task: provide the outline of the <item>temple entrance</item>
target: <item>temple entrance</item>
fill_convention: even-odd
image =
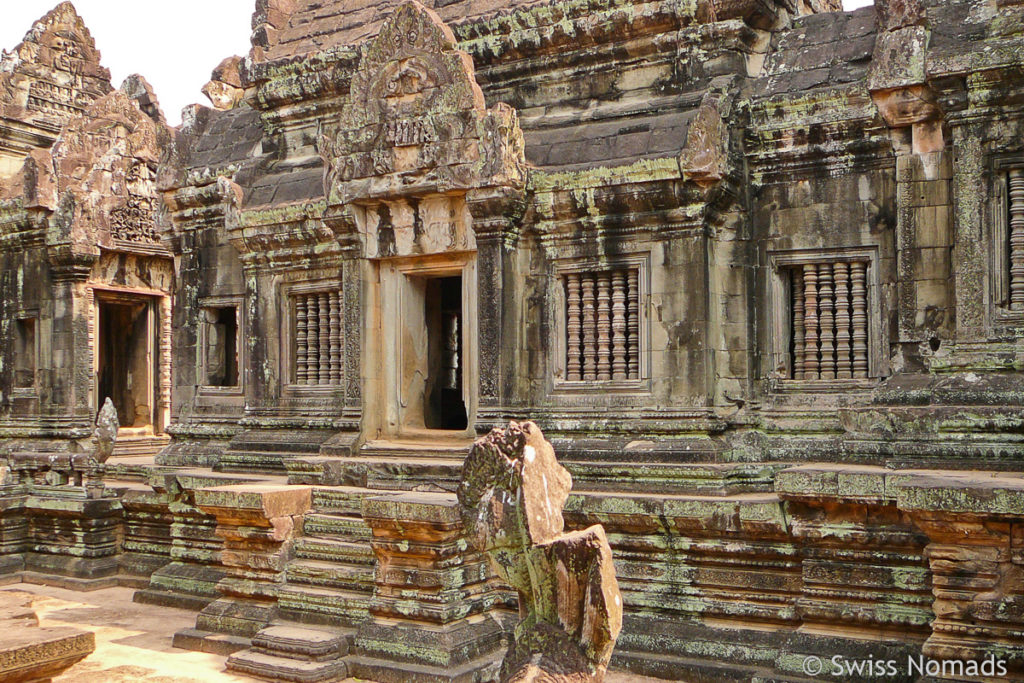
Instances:
[[[380,340],[369,348],[366,367],[368,405],[366,427],[370,440],[428,440],[469,438],[476,411],[475,390],[478,382],[476,366],[476,274],[475,253],[461,253],[411,259],[393,259],[379,263],[379,285],[375,288],[377,304],[368,321],[368,338]]]
[[[426,281],[425,319],[428,343],[427,374],[424,402],[424,424],[427,429],[464,430],[468,425],[466,406],[463,399],[462,276],[433,278]]]
[[[155,372],[156,342],[154,318],[156,301],[153,297],[135,296],[119,296],[98,300],[96,372],[97,411],[109,396],[115,406],[122,429],[134,433],[153,433],[155,422]]]

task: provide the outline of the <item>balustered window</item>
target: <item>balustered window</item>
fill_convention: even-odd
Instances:
[[[869,264],[868,260],[834,260],[799,264],[785,268],[789,281],[790,344],[788,369],[790,378],[798,380],[828,380],[865,379],[869,377],[869,323],[868,278]]]
[[[643,370],[641,362],[642,337],[641,284],[641,269],[632,265],[614,269],[564,273],[562,277],[565,301],[565,379],[570,382],[597,382],[643,380]]]
[[[294,384],[306,386],[323,386],[340,385],[342,378],[342,320],[340,291],[332,291],[292,294],[294,345],[292,376]]]

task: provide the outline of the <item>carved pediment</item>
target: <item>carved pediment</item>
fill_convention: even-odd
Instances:
[[[101,66],[99,53],[88,30],[70,2],[64,2],[36,22],[20,44],[11,52],[4,52],[0,58],[0,116],[52,127],[57,126],[80,114],[96,99],[111,91],[109,71]]]
[[[442,194],[493,186],[523,187],[525,172],[523,141],[515,110],[502,104],[488,110],[475,77],[471,56],[457,49],[454,35],[437,14],[412,0],[399,7],[377,36],[364,49],[359,67],[352,78],[349,97],[333,130],[322,138],[320,148],[327,169],[326,188],[332,204],[365,203],[398,198]]]
[[[20,173],[7,183],[8,188],[23,198],[26,206],[50,212],[51,229],[47,239],[51,246],[83,254],[98,255],[100,249],[149,252],[160,247],[154,217],[158,203],[155,182],[159,151],[168,139],[168,130],[139,109],[138,103],[119,90],[94,101],[82,116],[73,119],[67,124],[50,151],[38,150],[29,157]]]

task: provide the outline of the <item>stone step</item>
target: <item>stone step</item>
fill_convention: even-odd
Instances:
[[[368,543],[363,543],[311,537],[303,537],[295,540],[294,550],[296,558],[355,564],[374,564],[373,552]]]
[[[349,667],[352,675],[361,680],[374,681],[378,683],[476,683],[480,681],[497,680],[502,658],[504,653],[499,650],[454,667],[433,666],[413,663],[396,659],[387,661],[363,655],[349,658]]]
[[[385,491],[368,489],[364,487],[342,486],[315,486],[313,492],[313,498],[312,502],[314,510],[320,513],[330,513],[354,516],[361,516],[362,499],[366,497],[384,495]]]
[[[348,485],[379,491],[407,491],[411,490],[435,492],[454,492],[461,477],[463,460],[437,457],[391,457],[362,455],[356,458],[350,458],[340,461],[338,466],[343,479]]]
[[[278,592],[278,607],[291,619],[304,622],[311,619],[318,622],[325,622],[333,624],[354,625],[368,618],[371,595],[365,592],[351,591],[315,586],[286,584],[281,586]]]
[[[256,429],[246,431],[233,437],[230,443],[229,450],[248,451],[265,451],[285,453],[311,455],[319,453],[322,445],[335,435],[334,431],[327,430],[297,429]]]
[[[135,458],[142,457],[153,458],[170,444],[170,437],[165,435],[158,436],[152,435],[148,436],[137,436],[119,437],[115,442],[112,460],[116,462],[118,458]]]
[[[369,541],[372,537],[372,532],[369,526],[359,517],[318,512],[305,515],[303,530],[306,536],[312,536],[329,537],[335,540]]]
[[[225,451],[221,457],[216,469],[221,472],[238,473],[277,474],[286,474],[285,461],[299,456],[300,454],[284,452],[257,450],[232,450]]]
[[[574,462],[565,461],[561,463],[572,473],[575,491],[622,491],[627,485],[649,493],[710,495],[730,495],[748,493],[768,492],[773,490],[775,473],[782,468],[782,464],[744,463],[650,463],[592,461]]]
[[[290,624],[275,624],[260,631],[252,638],[252,649],[260,653],[293,659],[317,662],[336,660],[348,654],[353,634],[349,632],[330,631],[311,628],[306,626]]]
[[[459,439],[439,441],[427,440],[397,440],[387,441],[379,440],[366,442],[359,450],[359,457],[404,458],[437,458],[455,460],[462,460],[467,456],[472,445],[472,440]]]
[[[348,676],[348,665],[343,659],[319,662],[292,659],[268,654],[254,650],[247,650],[232,655],[227,659],[226,670],[271,681],[286,681],[298,683],[318,683],[343,680]]]
[[[286,568],[287,584],[292,585],[305,585],[361,592],[372,593],[374,584],[374,564],[360,564],[352,565],[316,560],[292,560]]]

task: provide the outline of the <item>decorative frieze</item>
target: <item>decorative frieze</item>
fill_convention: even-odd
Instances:
[[[806,264],[790,269],[791,354],[792,358],[790,375],[791,379],[806,380],[862,379],[868,378],[867,261],[828,261]]]
[[[620,268],[606,271],[565,274],[563,280],[566,296],[566,364],[568,381],[599,381],[639,379],[640,370],[639,273],[637,268]]]
[[[300,385],[317,386],[337,385],[341,383],[342,342],[340,292],[336,291],[294,294],[294,335],[295,343],[294,366],[294,383]]]

